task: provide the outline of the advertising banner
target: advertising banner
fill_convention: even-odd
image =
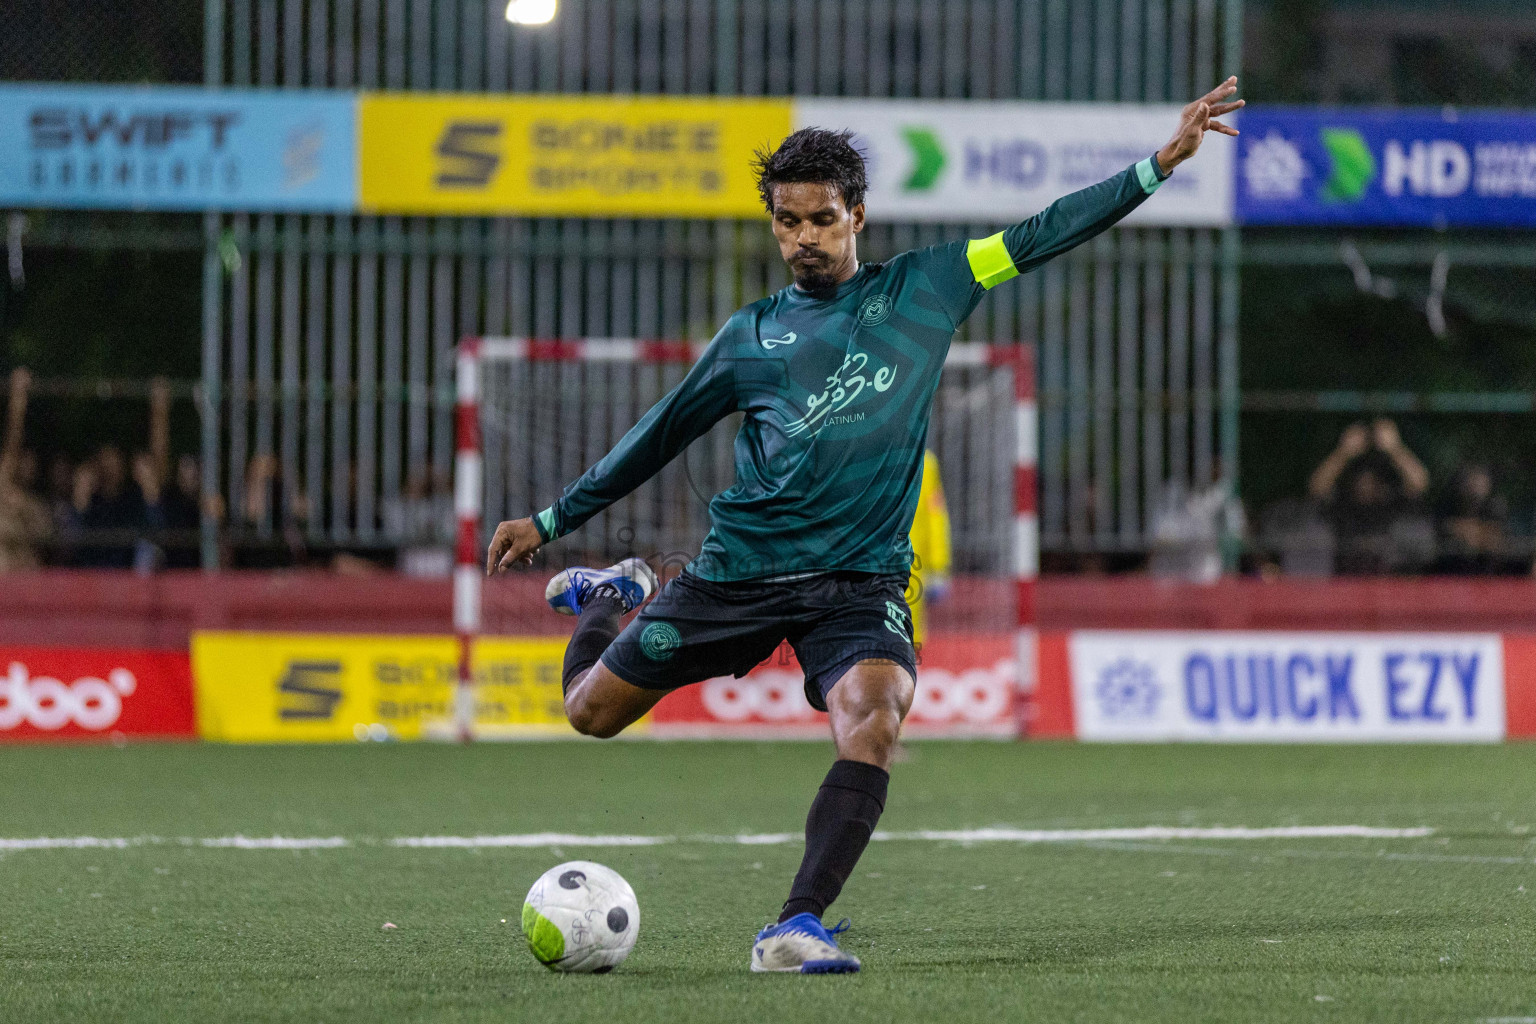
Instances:
[[[197,693],[197,731],[203,739],[231,742],[324,742],[360,739],[416,739],[450,730],[457,677],[456,643],[451,637],[339,635],[241,632],[196,632],[192,641],[192,661]],[[487,638],[476,644],[476,733],[485,738],[526,735],[574,735],[565,719],[559,681],[566,638]]]
[[[762,213],[750,167],[753,151],[789,134],[790,102],[773,100],[616,96],[529,96],[501,97],[364,93],[360,99],[362,207],[368,212],[661,217],[749,216]]]
[[[1211,632],[1206,633],[1081,631],[1068,637],[1072,700],[1076,735],[1083,740],[1144,741],[1498,741],[1505,735],[1505,687],[1502,640],[1498,634]]]
[[[187,654],[180,653],[74,648],[0,647],[0,742],[47,739],[104,739],[116,737],[188,737],[194,736],[193,694]]]
[[[1061,196],[1096,183],[1151,155],[1168,141],[1179,120],[1181,106],[1131,104],[809,99],[795,101],[795,127],[852,128],[870,166],[869,215],[873,220],[964,221],[998,224],[1027,219]],[[1124,223],[1147,225],[1220,226],[1232,223],[1232,164],[1236,139],[1213,135],[1206,140],[1198,159],[1184,164]]]
[[[1243,115],[1237,182],[1237,215],[1241,223],[1256,225],[1330,225],[1442,227],[1536,227],[1536,115],[1485,111],[1424,111],[1306,108],[1258,108]]]
[[[355,99],[351,93],[214,91],[188,87],[0,85],[0,206],[183,210],[202,209],[351,211],[357,204]]]
[[[193,636],[192,663],[197,695],[197,732],[204,739],[231,742],[333,742],[372,738],[408,740],[449,733],[457,673],[454,641],[449,637],[373,636],[200,631]],[[1005,634],[935,636],[924,648],[915,700],[903,734],[915,736],[1015,736],[1018,712],[1011,638]],[[803,674],[787,648],[741,679],[717,679],[676,691],[626,734],[665,737],[740,736],[825,737],[826,717],[812,710],[803,694]],[[476,645],[476,728],[478,737],[575,736],[563,714],[560,676],[566,637],[485,638]]]
[[[1176,105],[564,95],[503,96],[0,84],[0,205],[132,209],[227,209],[524,216],[755,217],[762,213],[750,165],[756,148],[778,143],[795,126],[853,128],[871,164],[870,214],[877,219],[1001,223],[1028,218],[1060,196],[1103,180],[1158,149],[1178,122]],[[1232,140],[1214,137],[1197,160],[1183,166],[1129,219],[1131,223],[1211,226],[1232,222]]]
[[[1018,731],[1017,676],[1011,635],[989,634],[936,634],[922,647],[914,704],[903,726],[903,735],[911,737],[964,736],[1014,737]],[[650,717],[650,734],[657,737],[827,737],[827,716],[813,710],[804,694],[804,675],[787,644],[782,646],[776,655],[741,678],[717,678],[676,691],[661,701]]]

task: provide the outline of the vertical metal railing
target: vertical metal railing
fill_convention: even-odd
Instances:
[[[766,226],[759,222],[442,218],[230,214],[206,219],[204,356],[206,473],[210,497],[221,497],[231,525],[265,537],[302,524],[313,542],[366,546],[398,543],[401,502],[444,487],[452,450],[451,344],[458,336],[497,333],[706,339],[732,310],[787,282]],[[1158,102],[1184,100],[1237,68],[1242,0],[958,0],[946,4],[885,0],[563,0],[555,23],[541,28],[510,26],[497,0],[206,0],[209,85],[504,92],[639,92]],[[1169,484],[1198,487],[1237,471],[1236,231],[1127,228],[990,294],[961,333],[970,340],[1039,342],[1041,531],[1045,551],[1118,551],[1144,547],[1149,514]],[[995,224],[937,226],[874,223],[862,243],[865,258],[883,259],[908,246],[998,230]],[[660,373],[635,395],[608,391],[602,415],[633,420],[669,381]],[[277,484],[262,483],[254,463],[273,463]],[[266,487],[266,503],[247,493],[247,479]]]

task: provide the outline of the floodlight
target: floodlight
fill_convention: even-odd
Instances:
[[[544,25],[552,21],[557,11],[557,0],[510,0],[506,9],[506,19],[513,24],[526,25]]]

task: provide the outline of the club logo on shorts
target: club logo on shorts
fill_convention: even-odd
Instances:
[[[666,661],[672,657],[681,643],[681,638],[677,629],[669,623],[661,622],[652,622],[641,632],[640,641],[643,653],[653,661]]]
[[[885,603],[887,614],[885,625],[887,629],[896,634],[905,640],[911,641],[909,624],[910,616],[906,608],[888,599]]]
[[[869,298],[861,305],[859,313],[859,320],[862,325],[871,327],[881,324],[889,317],[893,303],[889,296],[882,293]]]

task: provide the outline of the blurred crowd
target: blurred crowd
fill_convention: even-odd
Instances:
[[[1421,460],[1405,445],[1395,424],[1387,418],[1350,425],[1312,474],[1305,499],[1269,508],[1255,542],[1270,569],[1278,572],[1312,574],[1523,574],[1532,571],[1531,538],[1514,534],[1510,503],[1499,491],[1490,465],[1473,459],[1461,463],[1437,489]]]
[[[351,546],[323,541],[324,509],[312,509],[299,487],[286,487],[278,458],[262,453],[246,462],[237,508],[201,496],[201,466],[192,454],[171,454],[171,389],[163,379],[150,382],[148,428],[141,448],[107,444],[80,459],[53,454],[44,466],[24,436],[31,379],[25,368],[12,371],[0,457],[0,572],[46,565],[133,569],[143,572],[201,565],[203,513],[217,526],[219,565],[235,568],[321,567],[357,573],[393,568],[414,575],[442,576],[451,572],[454,529],[451,482],[442,474],[410,473],[398,498],[381,502],[373,527],[375,544]],[[1218,469],[1216,482],[1202,489],[1168,485],[1151,511],[1145,567],[1155,576],[1205,582],[1235,571],[1261,575],[1530,574],[1533,561],[1533,538],[1512,525],[1511,506],[1486,462],[1466,461],[1437,486],[1390,419],[1351,424],[1312,473],[1305,494],[1267,506],[1252,527],[1244,507]],[[1047,565],[1056,571],[1114,571],[1102,562]]]
[[[1510,501],[1499,490],[1489,464],[1466,460],[1436,489],[1423,462],[1407,447],[1392,419],[1351,424],[1309,477],[1306,494],[1269,505],[1252,530],[1242,505],[1223,481],[1193,492],[1170,485],[1153,517],[1150,568],[1155,576],[1206,581],[1236,567],[1264,576],[1405,575],[1429,573],[1463,575],[1523,575],[1533,572],[1533,540],[1513,529]]]
[[[5,431],[0,454],[0,571],[31,568],[45,563],[85,567],[136,568],[144,572],[162,567],[192,567],[198,564],[200,474],[197,460],[185,455],[173,461],[170,452],[170,389],[164,380],[152,383],[150,393],[150,421],[146,446],[129,453],[117,445],[104,445],[78,462],[60,454],[50,459],[45,474],[34,449],[23,443],[31,377],[20,367],[10,375]]]
[[[148,430],[143,447],[130,450],[108,443],[78,460],[59,453],[47,460],[46,471],[24,436],[31,379],[26,369],[15,369],[10,376],[4,435],[0,443],[0,572],[52,566],[133,569],[141,572],[200,566],[204,506],[200,464],[192,454],[171,454],[171,389],[163,379],[150,382]],[[220,565],[237,568],[325,567],[357,573],[395,567],[416,575],[446,575],[450,570],[454,522],[450,482],[424,473],[411,474],[398,499],[382,503],[374,532],[390,544],[349,546],[317,542],[309,529],[312,511],[302,493],[285,491],[278,459],[261,453],[246,463],[240,507],[228,510],[220,498],[208,500],[205,511],[216,524]]]

